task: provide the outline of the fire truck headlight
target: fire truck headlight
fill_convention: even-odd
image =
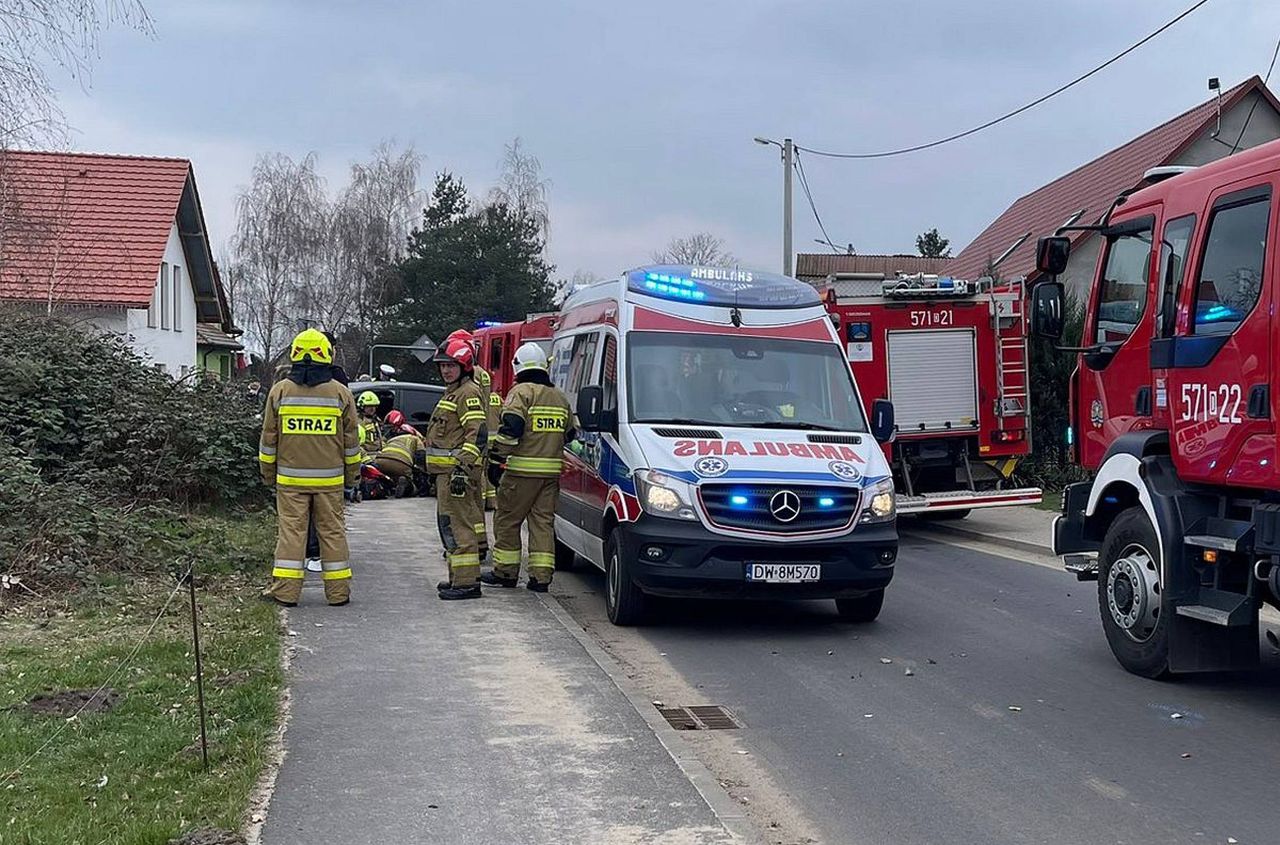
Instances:
[[[691,486],[685,482],[663,473],[651,470],[639,470],[635,476],[638,497],[645,511],[653,516],[687,520],[697,520],[697,515],[691,504],[693,497]]]
[[[892,481],[886,478],[877,484],[868,491],[870,495],[869,504],[862,517],[862,522],[882,522],[893,518],[896,514],[895,496]]]

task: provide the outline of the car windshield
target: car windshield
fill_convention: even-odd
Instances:
[[[629,371],[628,390],[630,417],[633,422],[694,422],[775,428],[814,428],[844,431],[867,431],[867,424],[855,394],[849,368],[836,344],[769,338],[653,332],[634,332],[629,337]]]

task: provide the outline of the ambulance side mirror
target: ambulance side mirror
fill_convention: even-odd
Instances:
[[[604,387],[597,385],[587,385],[579,389],[577,400],[577,412],[578,424],[581,430],[591,432],[612,431],[616,426],[616,411],[604,410]]]
[[[878,399],[873,403],[871,425],[871,432],[875,440],[880,443],[887,443],[893,439],[895,430],[895,410],[892,402],[886,399]]]
[[[1064,286],[1061,282],[1051,281],[1036,285],[1032,293],[1032,306],[1031,333],[1035,337],[1056,341],[1062,337],[1065,326],[1064,303]]]
[[[1040,273],[1052,276],[1061,275],[1067,268],[1071,246],[1069,237],[1060,236],[1047,236],[1039,239],[1037,243],[1036,256],[1036,267]]]

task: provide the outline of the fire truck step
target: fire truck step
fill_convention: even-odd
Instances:
[[[1251,522],[1214,517],[1208,517],[1198,521],[1189,529],[1184,537],[1185,546],[1231,552],[1238,552],[1251,548],[1253,537],[1253,526]]]
[[[1224,627],[1239,627],[1251,624],[1256,613],[1253,603],[1246,595],[1202,587],[1199,596],[1200,604],[1176,606],[1175,611],[1177,615]]]
[[[1098,577],[1098,561],[1095,554],[1070,554],[1064,556],[1064,568],[1075,575],[1079,581],[1096,581]]]

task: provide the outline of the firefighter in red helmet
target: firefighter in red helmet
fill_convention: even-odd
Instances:
[[[442,345],[433,359],[439,367],[446,391],[437,404],[429,423],[427,465],[429,473],[436,477],[438,524],[448,563],[448,579],[438,584],[439,598],[447,600],[480,598],[480,557],[476,525],[483,525],[483,511],[476,505],[480,500],[474,495],[481,482],[482,457],[486,450],[488,438],[486,397],[474,380],[474,350],[468,341],[455,339]]]
[[[472,493],[478,500],[482,518],[475,527],[478,539],[481,559],[487,558],[489,551],[488,534],[483,516],[484,510],[493,508],[497,491],[488,483],[487,473],[488,451],[482,458],[482,484]],[[493,391],[491,374],[478,364],[473,366],[473,379],[479,387],[483,398],[487,401],[487,425],[491,437],[497,429],[502,405],[502,397]],[[454,340],[462,340],[471,345],[474,353],[476,349],[475,337],[465,329],[458,329],[448,335],[446,344]]]

